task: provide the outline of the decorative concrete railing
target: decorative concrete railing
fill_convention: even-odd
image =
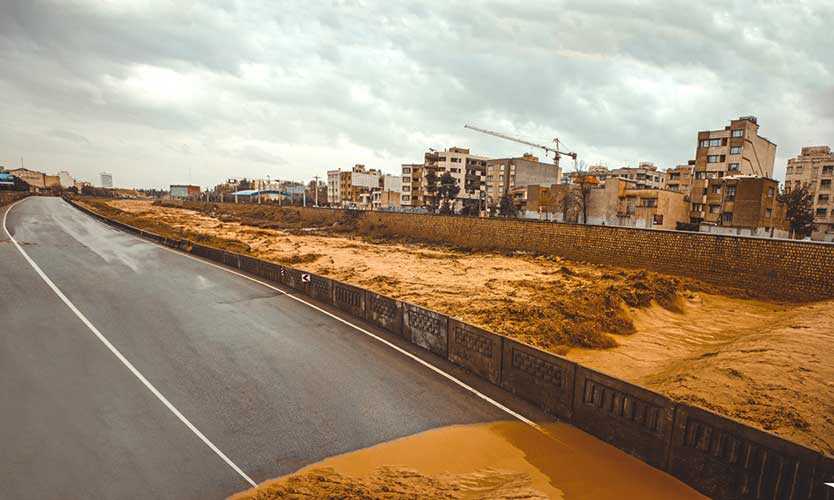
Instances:
[[[459,366],[553,415],[677,478],[704,494],[717,499],[739,499],[834,500],[834,489],[824,484],[834,481],[834,459],[797,444],[705,410],[680,403],[647,389],[587,368],[565,358],[487,331],[449,316],[302,270],[182,240],[166,238],[104,217],[68,199],[73,206],[113,226],[135,235],[245,272],[301,293],[394,334]]]

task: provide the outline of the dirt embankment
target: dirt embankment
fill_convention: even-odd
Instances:
[[[172,237],[182,237],[298,267],[449,314],[462,320],[566,356],[594,368],[658,391],[680,400],[727,415],[834,455],[834,361],[828,355],[834,340],[834,301],[798,305],[762,301],[740,296],[737,290],[724,291],[687,279],[649,272],[571,262],[550,256],[472,252],[400,241],[387,241],[358,227],[355,219],[334,217],[323,210],[319,220],[304,220],[293,210],[285,221],[276,207],[224,206],[200,212],[153,205],[149,202],[92,200],[91,205],[106,215]]]

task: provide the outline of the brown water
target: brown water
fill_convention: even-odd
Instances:
[[[235,495],[235,499],[299,498],[335,495],[345,497],[376,498],[418,498],[422,497],[465,498],[664,499],[700,499],[704,497],[672,477],[570,426],[563,424],[547,424],[539,431],[521,422],[498,422],[487,424],[465,425],[440,428],[327,459],[304,468],[294,474],[263,483],[257,488]]]

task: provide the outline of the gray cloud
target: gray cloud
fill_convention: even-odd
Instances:
[[[696,131],[721,127],[740,114],[758,114],[762,133],[778,144],[777,175],[802,145],[834,143],[831,30],[834,8],[829,2],[734,2],[632,1],[423,2],[414,5],[366,0],[321,2],[125,2],[9,0],[0,6],[0,113],[15,123],[0,125],[0,163],[12,164],[20,156],[43,169],[67,168],[88,179],[104,168],[114,171],[118,183],[129,185],[166,185],[191,171],[192,180],[207,185],[229,176],[282,175],[299,179],[360,162],[394,172],[401,163],[420,159],[424,148],[464,145],[490,155],[519,154],[523,149],[461,129],[469,121],[547,142],[557,135],[588,163],[654,161],[665,167],[689,160],[694,155]]]

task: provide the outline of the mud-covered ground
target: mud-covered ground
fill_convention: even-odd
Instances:
[[[805,304],[786,304],[746,298],[736,290],[722,290],[688,279],[645,271],[572,262],[551,256],[473,252],[409,242],[383,240],[384,235],[365,232],[363,228],[331,221],[275,220],[244,206],[215,209],[204,213],[155,205],[147,201],[97,201],[90,204],[108,215],[170,236],[184,237],[298,267],[449,314],[473,324],[564,355],[589,366],[658,391],[680,400],[736,418],[800,443],[834,455],[834,359],[829,355],[834,339],[834,301]]]
[[[577,498],[592,500],[636,498],[648,500],[683,499],[700,500],[704,497],[675,479],[606,444],[568,425],[552,424],[536,430],[526,424],[517,421],[453,426],[435,429],[327,459],[288,476],[265,482],[257,487],[233,496],[231,500],[266,500],[290,498],[435,499],[506,499],[527,500]],[[598,480],[600,470],[605,470],[605,480]]]

